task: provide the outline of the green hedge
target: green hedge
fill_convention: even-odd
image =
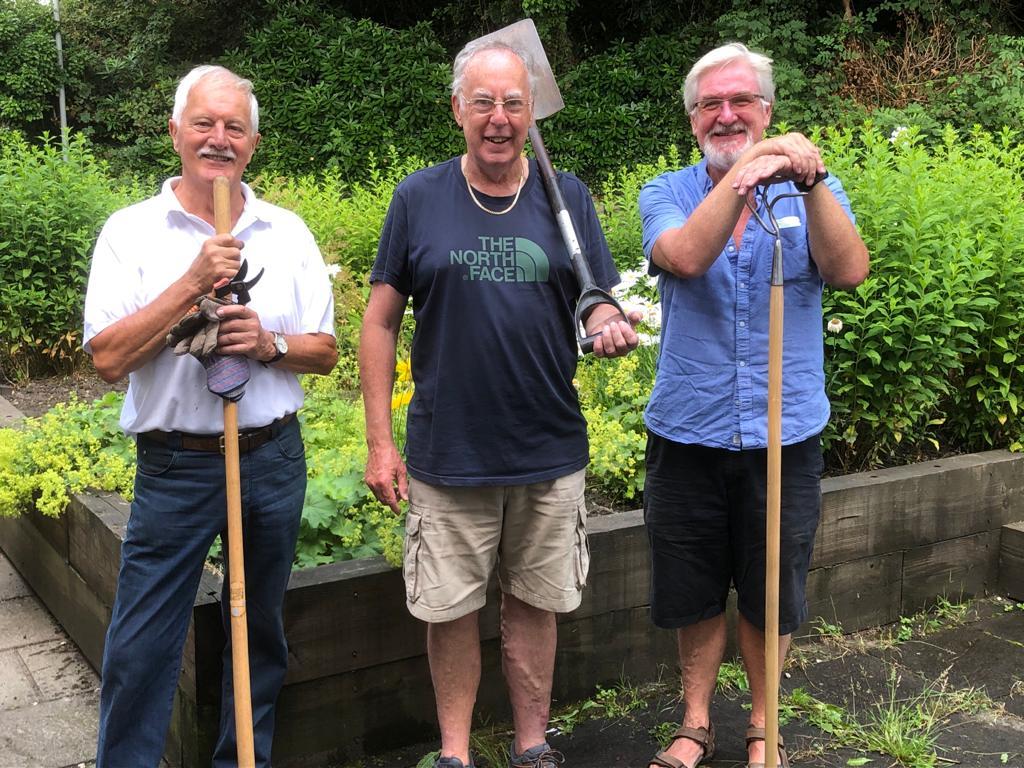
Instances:
[[[80,353],[83,298],[92,250],[103,222],[111,212],[143,196],[136,186],[113,185],[105,164],[97,160],[85,139],[75,136],[70,143],[68,162],[64,162],[59,142],[52,140],[32,145],[15,132],[0,133],[0,276],[0,364],[11,373],[23,375],[38,370],[68,368],[76,362]]]

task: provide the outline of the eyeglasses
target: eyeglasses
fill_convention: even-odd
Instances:
[[[516,97],[503,100],[497,100],[486,97],[478,97],[466,100],[466,102],[473,113],[480,115],[488,115],[494,112],[497,106],[502,106],[506,114],[516,116],[524,113],[527,109],[530,103],[527,99]]]
[[[700,100],[695,103],[693,110],[708,115],[719,112],[727,100],[730,106],[733,111],[746,109],[760,101],[766,101],[762,95],[750,93],[740,93],[726,99],[720,98],[711,98]]]

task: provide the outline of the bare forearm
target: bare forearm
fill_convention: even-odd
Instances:
[[[276,367],[298,373],[314,373],[324,375],[329,374],[337,362],[338,356],[335,336],[324,333],[311,333],[307,334],[284,334],[288,347],[287,354],[273,365]],[[267,330],[265,338],[269,348],[264,353],[266,360],[272,359],[276,351],[273,341],[273,333]]]
[[[378,325],[364,324],[361,334],[359,356],[361,389],[363,395],[367,442],[370,447],[385,446],[393,443],[391,419],[391,399],[394,383],[397,335],[386,328]]]
[[[707,271],[718,257],[731,236],[745,204],[744,198],[738,195],[729,182],[729,174],[711,190],[711,192],[692,213],[681,227],[667,231],[658,238],[652,250],[652,259],[657,266],[679,277],[686,278],[699,277]]]
[[[135,313],[123,318],[107,328],[90,341],[95,368],[105,381],[114,382],[143,366],[157,356],[165,345],[168,331],[194,304],[197,298],[196,287],[184,278],[174,283],[155,300]]]
[[[827,186],[822,183],[815,186],[805,199],[808,222],[808,240],[811,254],[824,281],[835,288],[846,289],[857,287],[867,276],[869,267],[869,257],[866,247],[846,213]]]

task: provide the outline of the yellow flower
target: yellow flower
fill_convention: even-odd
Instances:
[[[408,405],[411,400],[413,393],[412,389],[408,391],[397,393],[393,396],[391,403],[391,410],[397,410],[402,407]]]
[[[412,380],[411,373],[411,363],[407,360],[398,360],[396,363],[396,377],[398,382],[408,382]]]

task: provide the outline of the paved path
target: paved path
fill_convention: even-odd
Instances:
[[[62,768],[94,765],[97,725],[98,677],[75,646],[0,551],[0,768]],[[14,426],[23,415],[6,400],[0,396],[0,427]]]

